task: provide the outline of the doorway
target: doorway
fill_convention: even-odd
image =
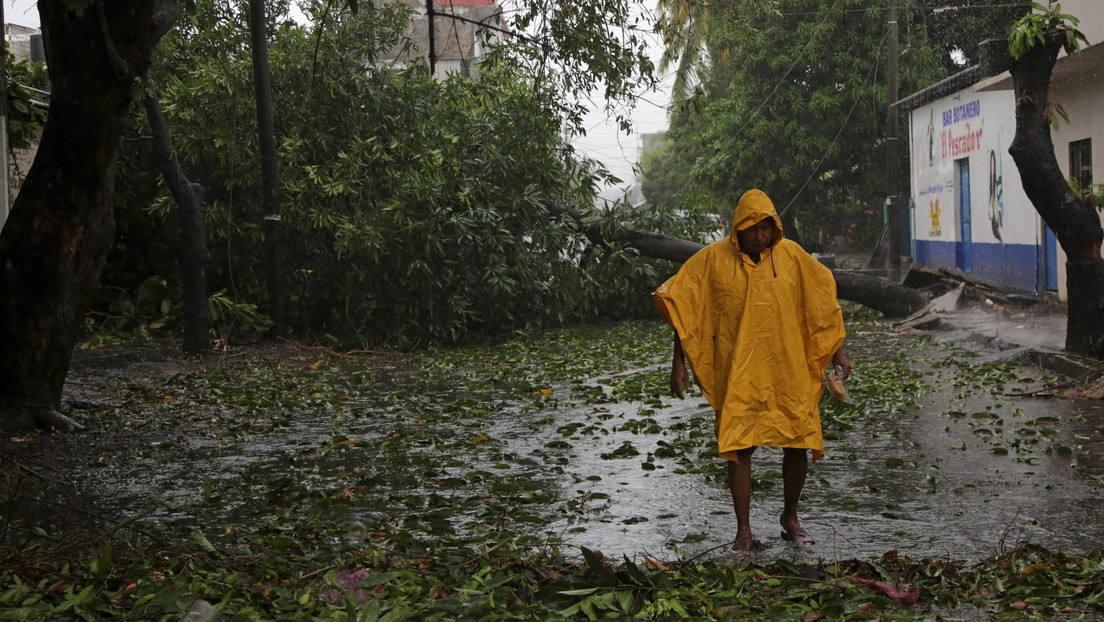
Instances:
[[[971,272],[973,260],[972,251],[970,166],[968,158],[964,158],[955,161],[956,195],[956,201],[959,224],[959,233],[960,243],[956,245],[956,267],[966,272]]]

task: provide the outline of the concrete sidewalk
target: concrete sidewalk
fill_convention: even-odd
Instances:
[[[918,327],[939,342],[971,343],[982,346],[987,350],[978,361],[982,363],[994,362],[1025,361],[1047,370],[1073,379],[1100,375],[1104,370],[1104,362],[1064,352],[1067,320],[1064,306],[1053,303],[1040,303],[1036,306],[1014,309],[975,306],[938,313],[933,322]]]
[[[1029,312],[1011,312],[1007,310],[994,310],[977,308],[956,310],[939,315],[940,323],[946,327],[952,339],[960,339],[962,331],[967,333],[970,341],[993,346],[1001,350],[1028,348],[1062,352],[1065,344],[1066,328],[1066,314],[1048,310],[1041,313]]]

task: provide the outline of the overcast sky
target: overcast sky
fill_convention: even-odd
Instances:
[[[629,115],[632,120],[632,133],[627,135],[620,130],[613,116],[606,116],[599,95],[589,102],[590,112],[585,118],[586,136],[576,137],[570,141],[576,149],[603,163],[609,171],[622,180],[622,184],[602,189],[601,197],[608,200],[617,200],[634,181],[636,173],[634,166],[638,163],[641,135],[665,131],[668,125],[668,107],[670,103],[670,90],[673,79],[672,75],[661,76],[658,92],[641,89],[638,93],[639,99]],[[663,49],[659,35],[647,35],[651,50],[651,59],[658,65]],[[634,14],[644,10],[646,15],[651,16],[655,10],[656,0],[645,0],[646,10],[637,4],[631,5]]]
[[[7,23],[36,28],[40,27],[40,22],[37,7],[37,2],[34,0],[3,0],[4,22]]]

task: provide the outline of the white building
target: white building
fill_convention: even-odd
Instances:
[[[1015,132],[1015,101],[1010,73],[994,63],[1007,58],[1006,42],[999,41],[989,50],[982,50],[982,63],[901,101],[898,105],[909,111],[912,255],[918,263],[941,268],[957,268],[1007,286],[1041,295],[1052,290],[1065,300],[1064,254],[1024,193],[1016,165],[1007,151]],[[1067,177],[1076,178],[1083,188],[1103,180],[1099,159],[1093,163],[1093,149],[1104,143],[1104,82],[1099,77],[1104,68],[1104,19],[1095,0],[1064,0],[1062,10],[1081,19],[1080,29],[1092,44],[1073,56],[1060,56],[1051,81],[1050,102],[1061,106],[1071,119],[1052,132],[1057,159]]]
[[[394,64],[404,64],[419,58],[429,66],[431,58],[431,42],[434,77],[442,79],[451,74],[459,74],[468,78],[485,55],[488,41],[501,39],[501,9],[494,0],[433,0],[431,16],[425,0],[389,0],[400,1],[408,6],[415,15],[407,27],[406,41],[395,48],[382,60]],[[433,37],[429,37],[431,24]]]

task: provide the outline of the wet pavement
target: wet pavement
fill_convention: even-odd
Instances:
[[[862,418],[853,429],[829,435],[827,456],[811,467],[803,501],[803,523],[818,540],[814,546],[796,546],[781,539],[777,520],[781,505],[781,481],[753,495],[752,524],[761,545],[751,556],[757,559],[870,559],[892,551],[915,558],[979,559],[1027,542],[1070,552],[1089,552],[1104,543],[1104,437],[1101,433],[1104,404],[1097,400],[1039,398],[971,390],[948,368],[925,368],[917,374],[934,389],[902,412]],[[639,460],[603,461],[579,459],[577,454],[609,454],[622,442],[619,436],[575,438],[575,465],[592,477],[565,488],[566,493],[594,499],[593,517],[560,521],[558,533],[571,543],[604,551],[607,555],[730,556],[726,547],[735,530],[727,489],[720,479],[687,478],[663,468],[642,473]],[[945,314],[938,329],[928,332],[934,343],[917,347],[916,360],[960,356],[977,365],[1004,365],[1014,370],[1021,393],[1062,380],[1035,363],[1039,352],[1061,353],[1066,319],[1058,315],[1019,317],[974,310]],[[696,417],[708,419],[711,410],[702,402],[664,400],[664,406],[648,414],[667,429]],[[755,453],[755,470],[780,471],[781,451],[764,448]],[[634,441],[642,455],[660,450],[662,439],[652,446],[640,439]],[[619,420],[633,418],[636,404],[623,410],[603,413]],[[875,362],[856,360],[856,375]]]
[[[828,441],[828,455],[811,467],[803,501],[804,524],[818,539],[817,545],[796,547],[780,539],[777,518],[782,506],[780,482],[754,494],[751,523],[763,547],[754,554],[758,558],[815,559],[876,558],[891,550],[916,558],[978,559],[1025,542],[1072,552],[1088,552],[1104,541],[1102,466],[1104,439],[1097,431],[1102,406],[1082,400],[1001,399],[1001,410],[988,410],[997,400],[975,397],[950,398],[933,394],[921,397],[921,406],[880,420],[868,420]],[[639,461],[576,461],[581,471],[596,479],[565,487],[564,493],[599,498],[591,518],[562,522],[558,532],[569,542],[615,555],[690,556],[701,554],[725,556],[735,528],[727,490],[721,481],[689,478],[661,470],[641,472]],[[618,437],[576,439],[576,452],[607,453],[618,447]],[[663,426],[679,422],[703,405],[686,403],[662,411],[654,418]],[[781,451],[763,448],[756,453],[753,465],[759,470],[780,471]],[[1035,449],[1012,445],[1018,438],[1043,438]],[[637,441],[641,454],[658,449]]]
[[[214,500],[228,516],[263,511],[264,500],[274,495],[312,494],[305,481],[347,478],[375,481],[374,493],[333,520],[389,521],[462,531],[479,522],[499,483],[508,482],[535,501],[515,526],[549,543],[599,550],[613,558],[733,557],[727,547],[736,530],[722,465],[712,446],[712,413],[700,396],[562,405],[536,414],[511,405],[488,420],[456,420],[434,431],[437,439],[489,438],[498,447],[485,463],[465,457],[424,473],[403,473],[401,463],[380,471],[378,451],[385,444],[345,445],[339,439],[384,439],[409,424],[401,410],[355,415],[341,408],[294,414],[287,430],[227,442],[183,435],[165,442],[179,459],[167,458],[162,445],[91,472],[84,481],[88,492],[127,512],[141,513],[148,519],[205,525],[220,524],[221,517],[192,513],[199,499]],[[910,358],[909,379],[927,388],[913,403],[861,414],[852,427],[827,435],[827,456],[812,466],[802,503],[803,522],[818,543],[801,547],[781,540],[777,518],[781,510],[780,451],[764,447],[755,454],[754,469],[764,484],[753,493],[752,526],[761,544],[751,558],[805,560],[872,559],[891,551],[913,558],[979,559],[1026,542],[1069,552],[1089,552],[1104,543],[1104,401],[1031,397],[1039,390],[1061,380],[1035,354],[1061,352],[1065,319],[1059,315],[1002,316],[983,310],[945,313],[936,329],[851,336],[854,381],[879,371],[875,353],[890,347],[904,348]],[[436,496],[471,512],[442,519],[422,503]],[[649,366],[620,373],[665,374],[666,357]],[[286,472],[287,491],[271,490],[273,473]],[[587,379],[587,385],[614,384],[611,376]],[[439,452],[436,439],[411,451]],[[572,392],[565,386],[551,389],[558,395]]]

